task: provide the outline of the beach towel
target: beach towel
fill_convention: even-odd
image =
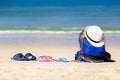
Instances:
[[[50,56],[39,56],[37,60],[37,61],[42,62],[55,62],[57,60],[55,59],[54,59]]]
[[[111,55],[107,52],[102,53],[104,54],[97,55],[93,55],[85,54],[81,54],[80,58],[81,57],[85,62],[95,63],[108,62],[115,62],[115,61],[110,59],[111,57]]]

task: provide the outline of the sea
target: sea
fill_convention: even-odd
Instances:
[[[24,6],[16,6],[0,7],[0,25],[16,25],[17,27],[21,27],[23,26],[21,25],[28,26],[32,26],[49,27],[82,27],[90,25],[97,25],[107,27],[120,27],[120,7],[119,5],[113,6],[100,6],[94,5],[92,6],[58,6]],[[20,24],[21,26],[19,26]]]
[[[44,27],[48,28],[51,27],[74,28],[83,27],[91,25],[96,25],[104,27],[112,27],[116,28],[120,27],[120,7],[119,5],[115,6],[99,6],[96,5],[92,6],[32,6],[34,7],[28,6],[24,6],[4,7],[0,7],[0,28],[3,27],[26,27],[33,26]],[[45,31],[37,31],[19,30],[15,31],[17,30],[11,31],[13,30],[0,30],[0,42],[4,43],[9,42],[21,42],[40,43],[51,43],[70,44],[78,44],[78,38],[79,34],[81,31],[76,32],[72,31],[64,32],[66,31],[49,31],[51,30]],[[106,41],[111,44],[116,44],[120,43],[120,32],[115,33],[113,32],[107,32],[106,34],[105,32]]]

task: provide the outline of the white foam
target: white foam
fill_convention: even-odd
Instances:
[[[45,30],[47,31],[35,30],[2,30],[1,29],[0,34],[17,34],[30,33],[39,33],[43,34],[41,33],[46,34],[72,34],[77,33],[77,34],[81,32],[82,31],[53,31]],[[120,31],[103,31],[103,33],[120,33]]]
[[[103,33],[120,33],[120,31],[103,31]]]
[[[52,34],[66,34],[79,33],[81,31],[47,31],[33,30],[3,30],[5,31],[0,31],[0,34],[11,34],[20,33],[18,34],[23,33],[39,33]]]

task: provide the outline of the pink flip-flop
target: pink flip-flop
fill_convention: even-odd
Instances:
[[[37,61],[42,62],[54,62],[57,61],[50,56],[39,56],[37,60]]]

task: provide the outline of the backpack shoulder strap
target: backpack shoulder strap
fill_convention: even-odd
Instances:
[[[80,39],[81,40],[85,37],[84,30],[83,30],[81,34]]]

